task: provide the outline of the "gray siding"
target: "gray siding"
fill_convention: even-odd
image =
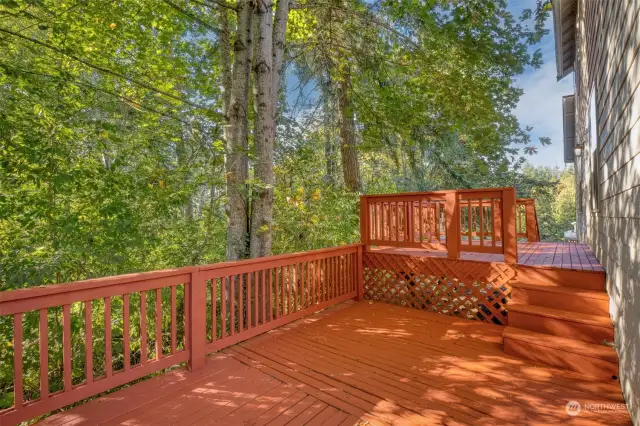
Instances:
[[[620,374],[621,386],[635,424],[640,426],[640,89],[640,0],[579,0],[577,13],[576,92],[576,144],[584,144],[583,154],[576,158],[576,182],[578,210],[578,229],[580,239],[590,244],[607,273],[607,286],[611,299],[611,314],[616,330],[616,339],[620,361]],[[590,144],[588,128],[589,124],[589,97],[595,87],[595,113],[597,130],[597,145]]]

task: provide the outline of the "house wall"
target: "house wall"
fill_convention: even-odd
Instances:
[[[615,326],[619,357],[621,386],[635,424],[640,425],[640,123],[640,20],[640,0],[579,0],[577,6],[577,33],[575,81],[576,89],[576,144],[584,144],[582,155],[575,158],[578,235],[581,240],[588,243],[607,272],[607,286],[611,301],[610,312]],[[590,121],[592,125],[597,132],[589,132]],[[596,96],[591,103],[590,96]]]

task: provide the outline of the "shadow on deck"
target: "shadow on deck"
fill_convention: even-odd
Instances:
[[[311,425],[342,424],[532,424],[616,425],[630,424],[618,384],[596,381],[569,371],[535,365],[525,360],[505,354],[502,349],[502,327],[381,303],[348,301],[223,350],[208,357],[205,367],[195,372],[180,368],[52,416],[42,421],[41,425],[115,424],[130,425],[171,424],[307,424]],[[569,401],[578,401],[583,407],[578,416],[568,416],[566,406]],[[600,413],[589,410],[590,404],[609,404],[610,409]]]

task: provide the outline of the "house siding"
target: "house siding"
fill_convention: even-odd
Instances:
[[[640,0],[581,0],[577,2],[576,21],[576,54],[575,71],[576,107],[576,144],[584,146],[582,154],[575,157],[578,231],[579,239],[589,244],[607,273],[607,287],[610,297],[610,310],[616,333],[615,339],[620,360],[620,381],[634,424],[640,425],[640,89]],[[590,116],[595,116],[597,129],[596,142],[591,139],[589,129]],[[595,96],[593,107],[589,96]]]

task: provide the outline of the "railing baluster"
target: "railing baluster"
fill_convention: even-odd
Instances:
[[[484,246],[484,220],[483,222],[484,210],[483,203],[482,199],[479,199],[479,217],[480,237],[480,246]]]
[[[354,259],[353,254],[349,254],[348,257],[349,267],[348,271],[349,277],[348,281],[349,283],[348,291],[353,291],[354,289],[354,282],[355,270]]]
[[[334,293],[333,298],[334,298],[340,295],[340,256],[334,256]]]
[[[315,305],[316,295],[316,289],[317,267],[317,261],[310,261],[311,271],[311,291],[310,298],[311,296],[310,306],[311,306]]]
[[[317,287],[317,303],[322,303],[324,300],[323,291],[324,287],[324,283],[325,277],[324,278],[325,263],[325,259],[318,259],[317,262],[318,271],[317,272],[318,276]]]
[[[331,298],[336,298],[339,294],[339,259],[340,261],[339,256],[333,256],[334,271],[333,272],[333,286],[332,284],[333,292],[333,297]]]
[[[323,260],[323,276],[322,289],[321,289],[323,296],[323,301],[327,301],[329,297],[329,282],[330,284],[329,275],[329,259],[325,257]]]
[[[295,293],[294,302],[294,312],[299,311],[301,307],[303,292],[302,286],[303,282],[302,268],[302,264],[299,263],[294,265],[294,289]]]
[[[495,222],[495,207],[496,203],[494,198],[491,199],[490,214],[490,219],[491,233],[492,247],[496,247],[496,243]]]
[[[337,286],[337,296],[340,296],[345,293],[343,293],[344,278],[343,274],[344,270],[342,265],[343,261],[343,260],[342,256],[337,256],[336,260],[337,262],[337,266],[338,278],[336,288]]]
[[[472,245],[473,237],[473,212],[472,207],[471,200],[467,200],[468,212],[468,243],[470,247]]]
[[[285,290],[283,282],[284,282],[284,267],[282,266],[276,269],[276,275],[275,275],[277,295],[276,299],[277,309],[278,316],[280,317],[284,316],[284,294]]]
[[[292,302],[293,304],[292,295],[292,290],[293,284],[291,278],[292,270],[292,266],[288,265],[286,267],[286,273],[285,277],[286,277],[287,299],[287,314],[290,314],[292,311]]]
[[[227,323],[227,313],[226,309],[227,301],[227,289],[229,282],[229,277],[222,277],[221,280],[221,333],[220,338],[222,339],[226,337],[227,329],[226,325]]]
[[[130,369],[130,296],[128,293],[123,295],[123,354],[124,370],[126,371]]]
[[[63,371],[64,391],[66,392],[71,391],[72,385],[72,375],[71,366],[72,362],[71,353],[71,326],[70,305],[66,303],[63,307]]]
[[[105,340],[105,367],[106,377],[111,377],[112,373],[112,344],[111,313],[111,300],[109,296],[104,299],[104,307],[105,305],[104,314]]]
[[[39,351],[40,373],[40,399],[43,400],[48,398],[49,391],[48,370],[48,308],[44,308],[39,310]]]
[[[262,324],[265,324],[266,322],[267,317],[266,313],[268,304],[267,303],[268,298],[267,291],[266,281],[266,276],[268,269],[263,269],[261,272],[261,280],[262,302]]]
[[[299,268],[300,264],[294,264],[292,267],[292,281],[293,303],[293,308],[292,312],[298,312],[298,307],[300,292],[299,282],[300,280]]]
[[[246,295],[245,286],[248,290],[248,274],[240,274],[239,277],[239,282],[238,295],[239,299],[238,320],[238,332],[242,332],[244,330],[246,323],[246,318],[245,311],[248,310],[245,303],[245,293]]]
[[[337,285],[338,289],[338,294],[336,295],[340,296],[344,294],[344,258],[343,256],[339,256],[337,257],[338,267],[338,281]]]
[[[349,290],[349,261],[350,255],[346,253],[343,257],[343,294],[346,294]]]
[[[86,383],[89,384],[93,382],[93,351],[92,328],[92,301],[84,301],[85,321],[85,369]]]
[[[327,258],[328,266],[328,271],[327,292],[327,300],[329,300],[333,298],[333,293],[334,275],[333,260],[332,256]]]
[[[254,308],[253,315],[253,321],[252,326],[257,326],[259,322],[259,302],[260,298],[259,283],[259,278],[260,274],[258,270],[253,273],[253,293],[254,297],[253,304]],[[262,297],[264,300],[264,292]]]
[[[245,295],[246,299],[245,303],[246,307],[245,311],[246,313],[244,322],[245,324],[245,328],[248,330],[251,326],[252,319],[251,298],[252,276],[251,272],[246,274],[246,282],[245,286],[246,288]]]
[[[331,285],[332,281],[331,277],[332,277],[331,259],[332,258],[329,257],[325,258],[325,282],[324,284],[325,298],[324,300],[326,301],[331,299]]]
[[[341,288],[342,294],[346,294],[347,292],[347,259],[348,255],[343,255],[341,258]]]
[[[190,291],[191,293],[191,284],[183,284],[184,297],[183,304],[184,314],[184,318],[183,322],[184,326],[183,341],[185,350],[190,348],[190,335],[189,331],[191,326],[191,309],[189,301],[191,298]]]
[[[393,203],[394,207],[395,214],[394,219],[395,226],[394,233],[394,240],[395,242],[399,242],[399,228],[398,207],[398,203],[397,201]]]
[[[295,293],[294,300],[294,312],[299,311],[301,307],[303,292],[302,286],[303,282],[302,273],[302,264],[299,263],[294,265],[294,289]]]
[[[216,298],[217,290],[217,278],[213,278],[211,281],[211,328],[212,332],[211,342],[215,342],[217,338],[217,296]]]
[[[302,290],[300,302],[300,306],[303,311],[308,305],[308,293],[309,295],[308,286],[308,262],[304,262],[300,264],[301,266],[300,272],[301,274],[301,286]]]
[[[175,285],[170,287],[170,300],[171,322],[171,354],[175,354],[177,350],[177,306],[176,302],[177,296],[177,290]],[[215,302],[215,280],[211,280],[214,286],[214,291],[213,296]],[[213,331],[213,335],[214,341],[216,336],[216,331],[214,327]],[[214,309],[214,325],[216,324],[215,317],[215,306]]]
[[[230,295],[230,316],[229,320],[230,330],[230,334],[231,336],[235,335],[235,306],[236,302],[235,291],[236,283],[238,275],[231,276]]]
[[[280,301],[281,299],[279,283],[280,277],[279,279],[281,268],[280,269],[276,266],[273,270],[273,276],[274,298],[274,311],[273,309],[274,314],[273,318],[276,319],[280,316],[279,313]]]
[[[308,261],[304,264],[305,266],[305,279],[304,283],[305,289],[305,297],[304,301],[303,308],[306,308],[311,306],[310,298],[311,294],[311,263],[312,262]]]
[[[424,227],[423,220],[424,222],[423,214],[423,210],[422,206],[423,202],[421,199],[419,202],[418,214],[419,216],[419,230],[420,234],[419,238],[419,242],[422,243],[424,242]]]
[[[146,364],[147,360],[147,335],[146,312],[146,291],[141,291],[140,294],[140,346],[141,356],[140,354],[141,365]],[[185,327],[185,336],[188,336],[189,333],[186,331],[189,327]],[[184,304],[188,306],[188,302]]]
[[[162,357],[162,298],[162,291],[161,287],[156,289],[155,308],[155,359],[159,361]]]
[[[378,203],[373,203],[373,218],[372,239],[377,241],[378,237],[378,225],[379,221],[378,216]]]
[[[23,346],[22,313],[18,313],[13,315],[13,340],[14,362],[14,408],[20,408],[24,405],[23,386]]]

